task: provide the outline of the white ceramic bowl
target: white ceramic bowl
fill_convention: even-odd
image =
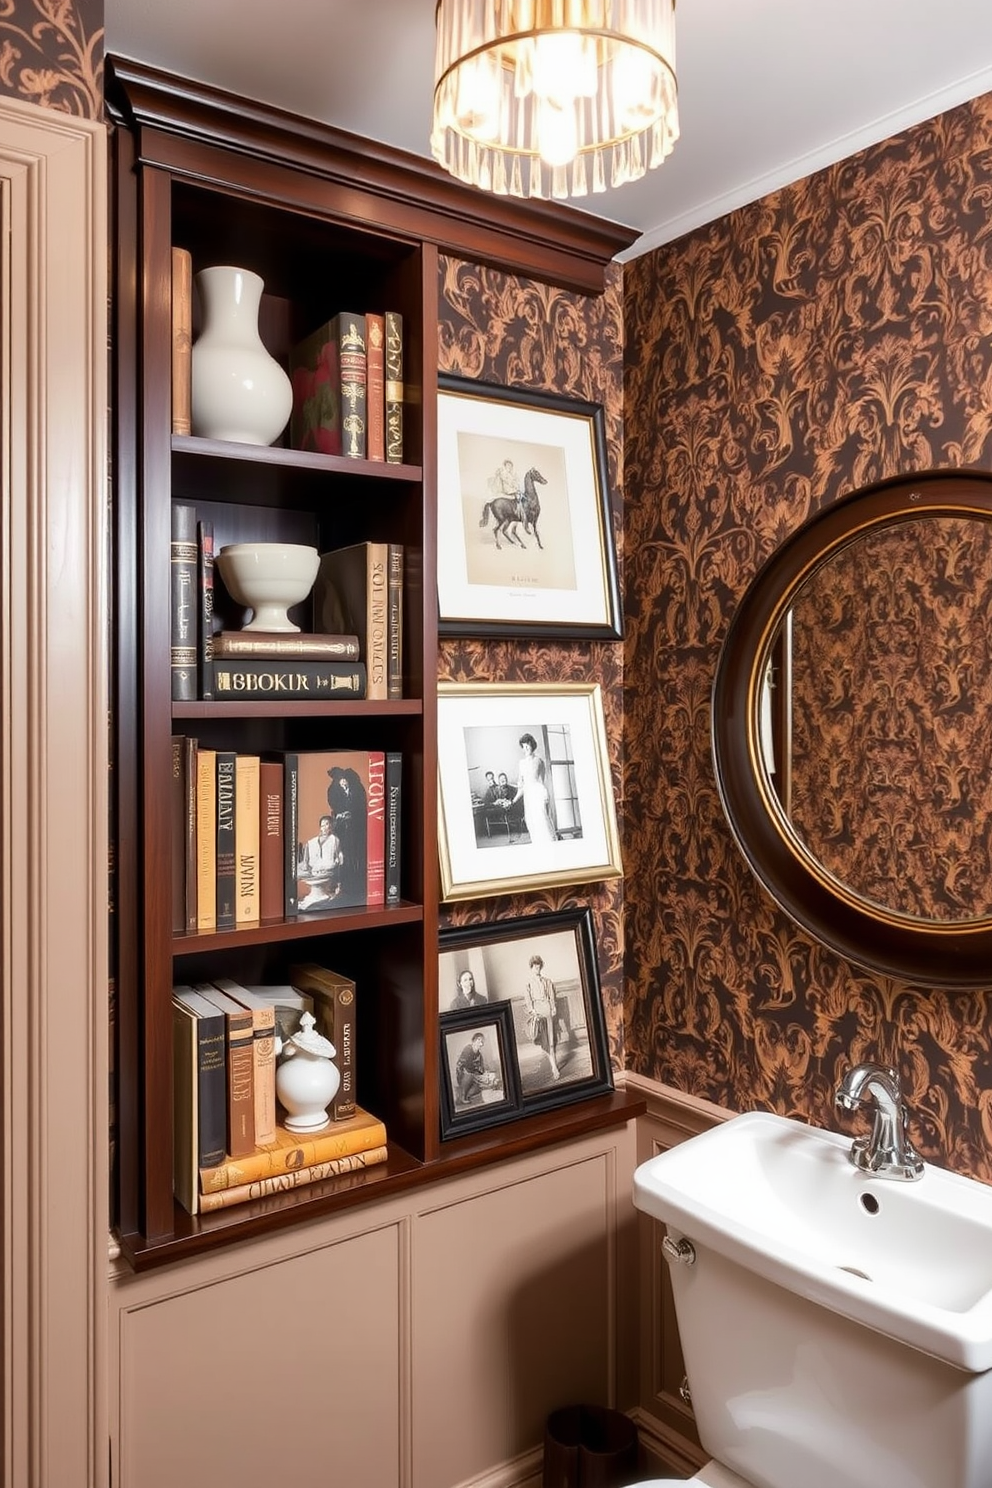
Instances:
[[[240,543],[222,547],[215,560],[224,584],[235,601],[253,610],[252,619],[242,628],[248,631],[297,632],[301,628],[288,620],[287,609],[305,600],[312,588],[319,567],[319,553],[316,547],[282,543]]]

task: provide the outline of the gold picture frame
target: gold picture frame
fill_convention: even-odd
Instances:
[[[438,686],[438,827],[442,898],[445,902],[622,877],[622,867],[600,684],[443,683]]]

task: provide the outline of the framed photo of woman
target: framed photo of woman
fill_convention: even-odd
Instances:
[[[442,1008],[450,1005],[448,994],[468,975],[488,1008],[508,1007],[524,1115],[608,1093],[613,1089],[590,909],[584,907],[442,931],[439,953],[439,983]],[[454,1016],[473,1018],[473,1014],[442,1012],[441,1025]]]
[[[438,689],[439,850],[443,899],[452,901],[520,890],[620,877],[622,870],[599,684],[441,683]]]
[[[512,1119],[521,1113],[520,1093],[510,1004],[495,1000],[482,1011],[472,1007],[446,1013],[440,1018],[441,1139],[470,1133]]]
[[[453,635],[621,639],[622,622],[608,482],[603,406],[553,394],[482,383],[442,374],[437,398],[438,592],[440,634]]]

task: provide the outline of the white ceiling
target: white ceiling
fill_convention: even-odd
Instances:
[[[639,182],[576,201],[578,208],[641,230],[633,253],[643,252],[883,138],[992,89],[992,0],[677,0],[678,64],[681,138],[667,162]],[[106,0],[106,49],[428,157],[432,85],[434,0],[248,0]]]

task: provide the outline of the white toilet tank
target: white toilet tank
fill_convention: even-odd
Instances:
[[[992,1372],[968,1373],[833,1312],[806,1297],[769,1282],[688,1236],[696,1253],[694,1263],[674,1262],[670,1271],[694,1414],[704,1450],[756,1488],[990,1488],[992,1455]],[[954,1267],[954,1256],[937,1254],[933,1265]],[[682,1232],[669,1227],[669,1236],[678,1241]]]

